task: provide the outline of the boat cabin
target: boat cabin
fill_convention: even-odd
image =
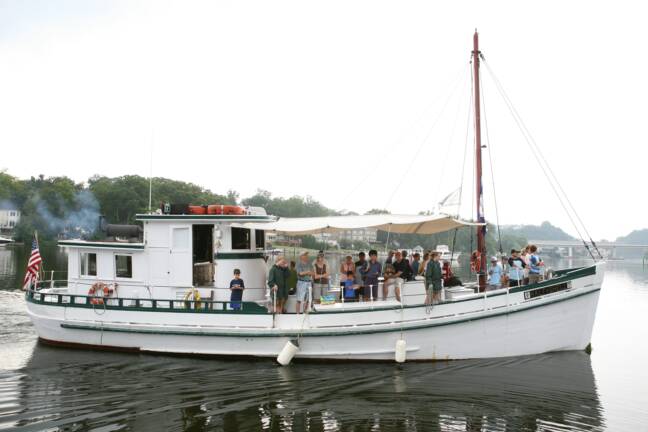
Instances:
[[[240,214],[205,213],[201,214],[172,213],[138,214],[135,218],[143,223],[140,231],[121,229],[107,230],[108,238],[100,241],[80,240],[61,240],[58,244],[68,250],[68,280],[70,289],[76,294],[85,295],[97,281],[117,286],[119,297],[140,298],[182,298],[190,288],[198,289],[201,297],[221,301],[229,301],[230,295],[229,284],[235,268],[239,268],[245,281],[244,301],[256,301],[265,299],[266,264],[264,255],[265,247],[265,231],[259,228],[251,229],[242,225],[250,222],[261,223],[276,221],[276,217],[268,216],[263,208],[241,208]]]

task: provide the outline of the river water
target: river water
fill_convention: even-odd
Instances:
[[[19,246],[0,249],[0,430],[97,431],[132,430],[242,431],[246,430],[299,431],[379,431],[384,430],[429,431],[648,431],[648,273],[639,262],[609,262],[594,329],[592,355],[581,352],[558,353],[506,359],[397,364],[385,363],[297,363],[282,369],[269,360],[226,360],[115,353],[57,348],[40,344],[26,313],[22,293],[17,289],[28,251]],[[41,248],[47,268],[65,269],[65,256],[47,246]]]

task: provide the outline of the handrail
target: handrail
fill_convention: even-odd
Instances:
[[[42,292],[28,289],[26,296],[30,302],[42,304],[55,304],[64,305],[68,304],[77,306],[107,309],[140,310],[182,311],[232,313],[268,313],[268,309],[255,302],[245,301],[216,301],[210,300],[156,299],[134,298],[94,296],[64,293],[48,292]],[[240,309],[231,308],[232,303],[240,304]]]

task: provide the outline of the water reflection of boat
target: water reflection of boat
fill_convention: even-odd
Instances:
[[[25,369],[17,376],[8,380],[14,387],[15,399],[7,402],[16,408],[4,417],[18,429],[59,428],[173,430],[340,430],[451,430],[482,431],[553,430],[592,431],[603,430],[602,409],[598,396],[589,356],[581,352],[490,360],[459,361],[430,364],[417,363],[398,367],[382,364],[321,364],[303,363],[287,368],[278,368],[266,362],[250,361],[221,361],[114,353],[72,352],[39,344]]]

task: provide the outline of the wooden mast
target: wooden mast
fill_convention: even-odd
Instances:
[[[474,46],[472,55],[473,65],[474,87],[475,123],[475,158],[476,170],[475,174],[476,180],[476,198],[477,222],[485,223],[485,218],[483,208],[482,164],[482,159],[480,105],[480,80],[479,76],[480,56],[478,34],[477,30],[475,30],[473,41]],[[486,226],[477,226],[477,250],[480,254],[479,290],[484,292],[486,285],[486,269],[487,261],[485,239]]]

